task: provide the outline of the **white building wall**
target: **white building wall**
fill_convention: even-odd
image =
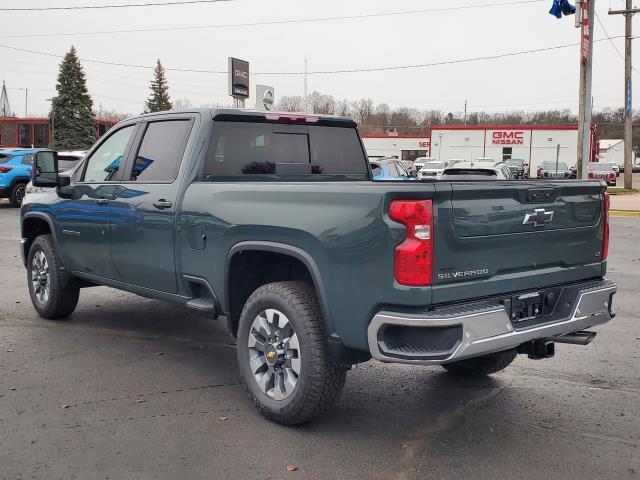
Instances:
[[[382,137],[376,136],[368,137],[364,136],[363,141],[368,157],[396,157],[402,160],[402,151],[410,152],[417,152],[415,151],[425,152],[424,156],[430,156],[430,143],[431,141],[429,137],[400,137],[386,136]]]
[[[577,146],[578,134],[576,128],[558,127],[541,128],[537,127],[502,127],[498,126],[490,127],[479,126],[461,128],[433,127],[432,132],[432,156],[444,161],[455,159],[472,160],[482,157],[489,157],[499,161],[503,159],[503,155],[511,148],[511,158],[524,159],[529,165],[531,175],[535,176],[537,168],[545,161],[555,161],[558,143],[560,147],[559,162],[565,162],[569,167],[573,167],[577,161]]]

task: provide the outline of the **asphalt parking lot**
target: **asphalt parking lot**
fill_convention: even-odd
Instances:
[[[371,361],[350,371],[342,400],[330,414],[310,425],[288,429],[269,422],[257,414],[242,388],[235,362],[235,347],[221,320],[210,321],[187,310],[101,287],[83,290],[78,309],[69,320],[60,322],[39,320],[31,306],[18,250],[18,210],[0,202],[0,479],[152,479],[383,479],[486,478],[573,479],[577,478],[640,479],[640,298],[640,219],[613,218],[609,276],[620,284],[615,303],[618,315],[610,324],[598,328],[599,335],[589,347],[558,345],[555,359],[534,362],[522,357],[505,371],[483,381],[451,380],[441,368],[386,365]],[[290,473],[288,464],[298,468]]]

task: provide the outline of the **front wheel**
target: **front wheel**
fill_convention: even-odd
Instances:
[[[300,424],[311,420],[332,405],[340,395],[345,382],[346,368],[335,365],[329,356],[324,329],[324,324],[314,288],[303,282],[286,281],[269,284],[258,288],[247,301],[241,314],[238,331],[238,359],[241,376],[247,392],[259,411],[268,419],[284,425]]]
[[[28,287],[33,306],[41,317],[49,319],[65,318],[72,314],[76,307],[79,297],[79,287],[65,277],[61,270],[51,235],[41,235],[34,240],[29,250],[27,266]]]
[[[501,371],[511,364],[515,359],[518,353],[514,350],[508,350],[506,351],[494,353],[479,357],[463,360],[442,365],[450,374],[464,378],[480,378]]]

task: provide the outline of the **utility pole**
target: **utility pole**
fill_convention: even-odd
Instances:
[[[464,125],[467,125],[467,100],[465,100],[464,109]]]
[[[609,15],[625,15],[625,101],[624,134],[624,185],[625,189],[629,189],[633,188],[632,163],[633,141],[632,122],[633,118],[632,99],[632,19],[633,15],[640,12],[640,9],[632,7],[632,0],[626,0],[626,8],[623,10],[609,11]]]
[[[587,166],[590,159],[591,149],[591,137],[592,101],[591,90],[592,92],[593,38],[595,11],[595,0],[582,0],[576,3],[576,27],[580,28],[581,34],[580,77],[579,110],[578,143],[577,162],[576,166],[578,178],[587,178]]]
[[[304,111],[306,114],[308,110],[307,107],[308,96],[307,83],[307,59],[305,56],[304,65],[305,63],[304,74]]]

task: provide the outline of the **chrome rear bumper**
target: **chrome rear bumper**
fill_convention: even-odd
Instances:
[[[527,328],[514,327],[504,305],[500,304],[498,299],[439,309],[422,315],[397,313],[382,311],[375,315],[368,328],[368,340],[370,352],[373,358],[385,362],[426,365],[441,364],[484,355],[517,347],[526,342],[576,332],[611,321],[611,297],[617,290],[616,283],[603,280],[586,286],[577,290],[569,315]],[[389,348],[384,335],[388,328],[405,338],[441,338],[442,347],[438,350],[431,345],[424,348],[414,345],[420,341],[411,342],[406,346]]]

